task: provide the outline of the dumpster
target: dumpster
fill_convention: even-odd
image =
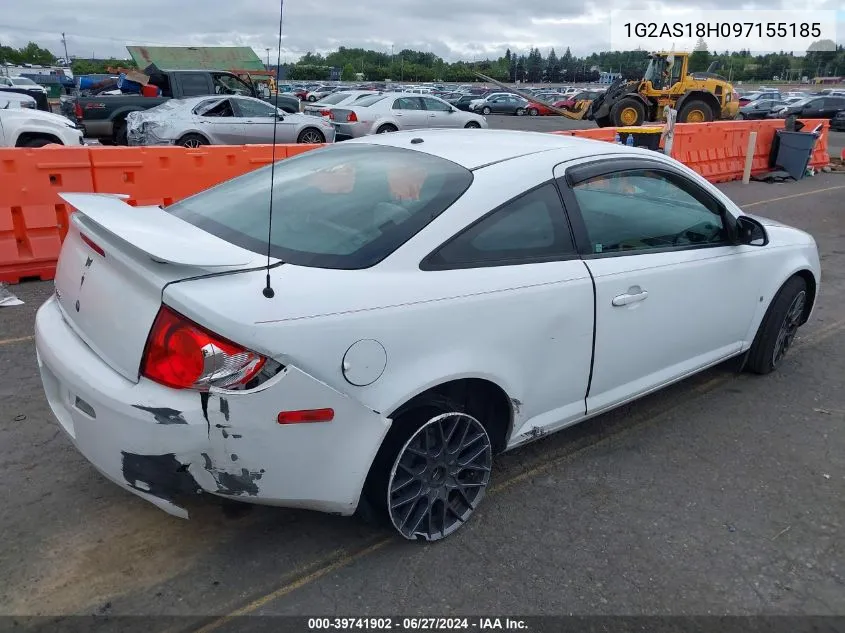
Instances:
[[[811,158],[812,152],[819,135],[811,132],[791,131],[783,129],[777,131],[773,141],[770,160],[772,166],[781,168],[796,180],[803,179]]]
[[[633,126],[631,127],[621,127],[616,129],[621,139],[622,144],[625,144],[626,140],[630,134],[633,138],[633,146],[658,151],[661,137],[663,130],[663,126]]]

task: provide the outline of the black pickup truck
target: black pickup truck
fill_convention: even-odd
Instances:
[[[150,78],[149,83],[161,89],[161,97],[147,97],[139,95],[118,95],[102,94],[86,96],[80,95],[73,101],[63,104],[63,109],[71,110],[77,123],[83,126],[85,138],[96,139],[104,145],[127,145],[126,118],[130,112],[146,110],[159,105],[172,98],[182,98],[207,95],[242,95],[263,98],[253,83],[243,80],[231,72],[203,70],[162,70],[152,66],[144,70]],[[283,94],[275,99],[278,107],[289,112],[299,112],[299,101],[292,96],[289,101]],[[274,101],[273,96],[264,100]]]

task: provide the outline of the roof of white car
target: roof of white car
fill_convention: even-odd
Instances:
[[[399,147],[423,152],[449,160],[469,169],[473,169],[535,153],[557,150],[556,159],[563,161],[581,157],[595,156],[626,151],[641,154],[646,151],[601,141],[547,133],[508,130],[472,129],[447,129],[433,130],[425,129],[373,135],[346,141],[342,144],[359,143]],[[656,152],[646,152],[652,156]]]

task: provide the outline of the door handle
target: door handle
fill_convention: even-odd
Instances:
[[[619,295],[613,298],[612,305],[618,307],[628,305],[645,300],[648,296],[648,292],[638,287],[634,287],[629,289],[628,293]]]

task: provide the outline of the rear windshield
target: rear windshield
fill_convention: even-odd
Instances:
[[[352,96],[351,93],[345,92],[338,92],[330,95],[324,98],[319,101],[323,104],[330,104],[328,105],[336,104],[348,97]]]
[[[413,150],[365,144],[348,144],[309,151],[276,164],[273,192],[273,214],[269,254],[285,262],[303,266],[339,269],[361,269],[374,265],[392,253],[456,201],[470,186],[473,176],[469,170],[452,162]],[[231,243],[261,254],[267,253],[267,238],[271,166],[266,166],[178,202],[165,210]]]
[[[376,103],[386,98],[386,95],[373,95],[355,101],[355,106],[367,107]]]

